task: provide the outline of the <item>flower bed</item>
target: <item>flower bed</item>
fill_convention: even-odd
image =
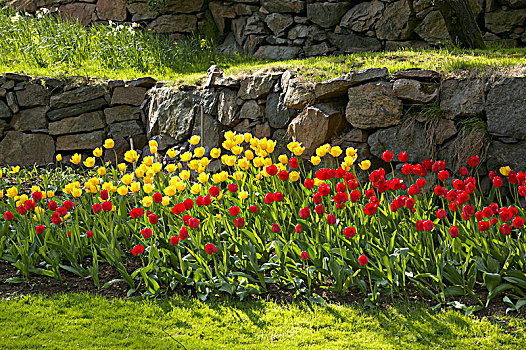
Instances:
[[[139,291],[155,295],[180,286],[191,287],[202,299],[215,292],[229,293],[242,299],[248,295],[264,293],[273,285],[319,301],[313,289],[324,289],[344,294],[352,288],[361,290],[369,302],[376,303],[381,293],[407,297],[407,287],[415,287],[439,303],[445,303],[448,298],[470,295],[477,299],[481,307],[505,291],[505,302],[516,310],[524,303],[526,250],[524,221],[525,213],[519,202],[526,195],[525,174],[506,167],[490,174],[493,184],[489,195],[483,194],[478,179],[479,156],[470,156],[458,179],[452,177],[443,161],[424,160],[421,164],[411,164],[407,153],[384,152],[382,159],[389,164],[395,156],[404,164],[400,176],[391,168],[371,171],[369,160],[358,160],[357,150],[322,145],[309,162],[300,160],[304,149],[297,141],[288,145],[289,155],[273,156],[275,141],[227,132],[221,149],[212,149],[207,157],[198,136],[191,137],[192,151],[178,155],[169,149],[163,166],[154,140],[149,143],[151,156],[140,158],[135,150],[127,151],[124,162],[115,166],[101,163],[102,147],[93,151],[94,156],[82,160],[79,154],[70,159],[79,169],[75,172],[58,168],[52,171],[36,171],[40,183],[29,191],[23,191],[24,179],[35,172],[14,168],[4,171],[5,180],[0,186],[0,209],[4,217],[0,221],[0,257],[21,270],[23,278],[12,278],[10,282],[21,282],[36,273],[60,279],[62,269],[91,278],[100,289],[124,280],[129,286],[129,294]],[[103,285],[99,283],[99,265],[102,261],[118,269],[121,277]],[[486,288],[489,293],[484,304],[475,291]],[[110,151],[115,144],[107,139],[103,146]],[[140,267],[131,272],[126,267],[139,263]]]

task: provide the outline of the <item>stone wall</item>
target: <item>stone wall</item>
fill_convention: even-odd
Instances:
[[[359,150],[359,159],[371,159],[374,167],[382,165],[381,155],[384,150],[409,151],[411,162],[419,162],[428,157],[447,160],[448,168],[458,171],[470,155],[480,154],[490,170],[506,164],[519,171],[526,169],[526,69],[519,69],[513,72],[441,76],[437,71],[421,70],[409,70],[388,75],[387,69],[379,68],[355,71],[334,79],[318,83],[306,82],[292,71],[262,70],[250,76],[238,77],[224,77],[220,67],[214,66],[209,69],[207,81],[200,87],[187,87],[182,91],[174,87],[153,88],[147,112],[147,136],[157,140],[161,151],[174,146],[182,152],[188,147],[187,138],[193,134],[200,134],[203,125],[202,139],[207,150],[221,145],[223,131],[251,132],[258,138],[268,137],[278,141],[277,154],[287,153],[286,144],[292,140],[300,141],[306,148],[304,156],[309,159],[317,147],[327,142],[345,148],[352,146]],[[483,166],[482,174],[488,170]]]
[[[84,24],[100,21],[138,22],[145,28],[171,34],[176,38],[204,27],[206,10],[211,13],[218,29],[225,41],[221,48],[225,52],[242,52],[262,58],[281,59],[367,51],[389,50],[409,47],[420,48],[450,40],[441,14],[432,8],[432,0],[320,0],[232,0],[228,1],[188,0],[171,0],[162,10],[152,10],[145,0],[9,0],[12,6],[33,12],[42,7],[48,7],[66,17],[77,18]],[[526,0],[469,0],[481,31],[488,44],[497,42],[510,47],[526,45]]]
[[[526,68],[510,70],[504,73],[457,73],[444,76],[433,70],[407,70],[389,75],[386,68],[358,70],[328,81],[313,83],[304,80],[293,71],[265,69],[248,76],[226,77],[218,66],[212,66],[202,86],[165,86],[148,77],[131,81],[86,81],[77,77],[64,81],[53,79],[32,79],[24,75],[7,74],[0,78],[0,165],[42,165],[53,163],[57,153],[63,154],[65,163],[74,152],[88,155],[109,136],[116,141],[115,149],[120,157],[129,147],[132,138],[135,148],[147,153],[147,139],[157,139],[161,153],[173,147],[181,153],[189,147],[187,140],[193,134],[201,135],[206,151],[220,146],[224,131],[250,132],[259,138],[267,137],[277,141],[276,154],[288,153],[286,144],[296,139],[306,147],[304,157],[309,158],[317,147],[327,142],[346,148],[352,146],[359,150],[359,159],[370,159],[374,166],[386,165],[380,160],[383,150],[408,151],[412,162],[419,162],[428,157],[446,160],[449,169],[458,170],[470,155],[481,154],[483,161],[482,174],[506,164],[517,170],[526,170]],[[106,151],[105,160],[113,159],[113,151]]]
[[[55,162],[55,154],[63,154],[66,163],[74,153],[90,155],[93,149],[101,146],[106,138],[111,137],[115,140],[115,148],[119,154],[130,147],[128,139],[133,138],[136,147],[142,148],[146,143],[145,124],[146,120],[142,109],[146,104],[145,99],[147,90],[155,85],[156,81],[150,78],[144,78],[126,82],[120,81],[87,81],[83,78],[71,78],[66,80],[48,79],[33,79],[29,76],[8,73],[0,77],[0,165],[44,165]],[[113,152],[106,152],[106,160],[115,159]]]

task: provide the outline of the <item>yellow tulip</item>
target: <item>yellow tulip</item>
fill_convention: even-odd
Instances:
[[[272,165],[272,159],[270,158],[264,158],[263,161],[264,166],[268,166]]]
[[[70,161],[72,163],[75,165],[78,165],[80,163],[81,159],[81,155],[77,153],[75,153],[72,157]]]
[[[236,135],[233,131],[229,131],[225,132],[224,136],[226,140],[231,140],[235,139]]]
[[[90,168],[94,166],[95,164],[95,158],[93,157],[88,157],[83,163],[86,167]]]
[[[107,171],[108,170],[104,167],[100,167],[99,169],[98,167],[97,173],[100,175],[98,176],[102,176],[106,175]]]
[[[153,203],[153,198],[149,196],[145,196],[147,197],[142,198],[141,203],[144,207],[149,208]]]
[[[165,190],[163,190],[164,194],[170,197],[174,196],[176,193],[176,189],[174,187],[170,186],[167,187],[163,189]]]
[[[195,157],[199,158],[203,157],[203,156],[205,152],[205,151],[204,147],[198,147],[194,149],[194,153]]]
[[[49,189],[46,193],[47,198],[53,198],[55,195],[54,191],[50,190]]]
[[[140,178],[144,177],[145,173],[144,169],[140,167],[138,167],[137,169],[136,167],[135,173],[138,178]]]
[[[152,185],[150,184],[145,184],[143,187],[143,191],[147,194],[151,194],[149,193],[153,192],[153,188],[154,189]]]
[[[191,137],[188,142],[192,145],[196,145],[200,142],[200,138],[201,139],[199,135],[195,135]]]
[[[107,149],[112,149],[114,146],[114,141],[111,139],[106,139],[103,146]]]
[[[151,156],[146,156],[148,157],[144,157],[142,163],[146,165],[147,166],[151,166],[153,164],[154,160],[155,159]]]
[[[173,148],[172,148],[168,150],[167,153],[168,157],[172,158],[172,159],[176,157],[177,153]]]
[[[62,155],[61,154],[57,154],[56,156],[56,160],[59,162],[62,161]]]
[[[121,181],[125,184],[129,186],[132,183],[133,179],[133,175],[131,174],[125,174],[121,179]]]
[[[357,155],[357,150],[355,148],[351,147],[350,147],[346,149],[346,156],[353,157],[356,155]]]
[[[93,155],[96,157],[101,157],[103,152],[102,149],[102,147],[100,147],[96,148],[93,152]]]
[[[291,171],[289,175],[289,179],[291,182],[295,182],[299,180],[300,176],[300,174],[296,171]]]
[[[500,173],[504,176],[508,176],[509,172],[510,174],[511,168],[508,166],[504,166],[506,167],[502,167],[499,169]]]
[[[176,170],[176,165],[174,164],[168,164],[165,168],[167,172],[172,173]]]
[[[158,152],[158,148],[156,147],[154,147],[150,146],[149,149],[151,154],[156,154]]]
[[[209,175],[203,172],[204,173],[201,173],[198,177],[199,182],[203,184],[207,183],[209,179]]]
[[[181,161],[186,162],[188,162],[192,157],[192,153],[188,152],[186,152],[180,156]]]
[[[185,190],[186,189],[186,185],[183,181],[179,181],[181,182],[176,183],[176,187],[177,191],[181,192]]]
[[[78,188],[74,188],[72,191],[72,195],[76,198],[78,198],[82,196],[82,189]]]
[[[159,173],[162,169],[162,164],[158,162],[157,162],[152,165],[151,169],[155,175],[156,174]]]
[[[18,195],[18,189],[16,187],[12,187],[8,189],[7,190],[7,194],[9,198],[13,198]]]
[[[4,196],[4,194],[3,190],[0,190],[0,198],[1,200]]]
[[[118,167],[118,170],[122,172],[126,171],[126,167],[127,167],[125,163],[119,163],[117,167]]]
[[[137,162],[138,158],[138,155],[136,151],[134,150],[130,150],[126,152],[124,157],[125,161],[130,162],[128,163],[133,163]]]
[[[244,141],[248,143],[250,142],[252,138],[252,134],[250,133],[245,133],[243,136]]]
[[[118,187],[117,191],[119,195],[124,196],[126,196],[128,193],[128,187],[124,185],[119,187]]]
[[[150,140],[149,142],[149,146],[150,148],[153,147],[157,148],[158,146],[158,144],[156,140]]]
[[[133,182],[130,184],[130,188],[133,193],[136,193],[140,191],[141,187],[140,183],[138,182]]]
[[[195,194],[196,195],[200,193],[201,191],[201,184],[197,183],[193,185],[192,185],[191,189],[191,193]]]
[[[311,156],[311,160],[310,158],[311,163],[315,166],[319,165],[321,161],[321,158],[318,156]]]
[[[304,147],[299,146],[295,147],[292,151],[293,152],[295,156],[301,156],[303,153],[305,149]]]
[[[283,154],[284,155],[280,155],[278,158],[278,160],[281,162],[279,163],[286,164],[288,163],[288,158],[287,156]]]
[[[170,205],[170,202],[171,198],[167,197],[163,197],[162,200],[162,205],[166,207],[166,206]]]
[[[240,159],[239,159],[237,164],[241,169],[246,171],[247,170],[250,168],[250,163],[246,158],[242,158]]]
[[[240,193],[239,191],[238,197],[239,199],[244,200],[248,198],[248,193],[245,191],[241,191]]]
[[[343,152],[339,146],[334,146],[336,147],[332,147],[329,152],[331,155],[331,156],[335,157],[335,158],[340,156],[342,153]]]
[[[210,160],[206,157],[203,157],[199,162],[200,166],[202,167],[206,167],[210,164]]]
[[[359,163],[359,167],[363,170],[365,171],[369,169],[371,165],[371,164],[370,160],[363,160],[363,161]]]
[[[245,152],[245,157],[248,161],[252,161],[250,160],[254,159],[254,154],[252,150],[248,150],[246,151]]]
[[[182,170],[184,171],[181,171],[179,175],[182,180],[188,180],[190,177],[190,171],[186,170]]]
[[[210,155],[211,157],[216,159],[220,157],[221,153],[221,149],[217,148],[213,148],[210,152]]]

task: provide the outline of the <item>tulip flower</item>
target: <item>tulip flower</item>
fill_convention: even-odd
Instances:
[[[368,259],[366,255],[364,254],[363,254],[358,258],[358,262],[361,267],[362,267],[368,264]]]
[[[144,246],[139,244],[140,245],[135,245],[131,250],[132,254],[135,256],[136,256],[140,255],[144,253]]]
[[[302,251],[300,255],[300,257],[302,260],[306,260],[309,259],[309,255],[308,252],[304,251]]]
[[[217,247],[212,243],[208,243],[206,244],[205,245],[205,250],[208,255],[213,255],[213,254],[217,253]]]

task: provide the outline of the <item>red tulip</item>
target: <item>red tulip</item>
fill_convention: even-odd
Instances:
[[[170,243],[173,247],[174,246],[178,245],[180,239],[179,238],[177,235],[173,235],[170,239]]]
[[[190,210],[192,209],[194,205],[194,201],[190,198],[186,198],[183,202],[184,205],[186,210]]]
[[[280,233],[280,228],[278,224],[277,223],[273,223],[271,227],[272,232],[276,233]]]
[[[525,224],[525,219],[522,217],[521,217],[518,216],[513,219],[512,223],[514,227],[514,228],[518,229],[522,228]]]
[[[67,209],[64,207],[61,207],[57,208],[57,214],[61,217],[66,215],[67,213]]]
[[[328,214],[326,219],[328,224],[331,225],[332,225],[336,224],[337,218],[332,214]]]
[[[297,233],[301,233],[303,232],[301,224],[297,224],[295,227],[295,232]]]
[[[7,210],[4,214],[4,219],[7,221],[12,221],[14,218],[14,216],[12,212],[8,211]]]
[[[214,197],[214,198],[218,196],[219,196],[220,192],[220,190],[218,186],[217,186],[214,185],[210,187],[209,192],[210,196]]]
[[[295,169],[298,168],[299,164],[297,158],[294,157],[289,160],[289,165],[291,169]]]
[[[305,178],[304,184],[305,188],[309,190],[311,190],[314,186],[314,180],[309,178],[307,178],[306,180]]]
[[[111,202],[110,201],[106,201],[102,203],[102,206],[105,212],[111,211],[113,207]]]
[[[162,194],[159,192],[155,192],[157,193],[154,193],[153,197],[153,201],[156,203],[161,203],[163,198]]]
[[[409,159],[408,154],[406,151],[402,151],[398,156],[397,154],[397,158],[398,158],[400,162],[406,163]]]
[[[217,247],[212,243],[208,243],[206,244],[205,245],[205,250],[208,255],[213,255],[213,254],[217,253]]]
[[[158,220],[158,216],[156,214],[152,213],[149,216],[148,214],[148,219],[150,223],[150,224],[154,225],[157,224]]]
[[[45,226],[43,225],[37,225],[35,229],[36,229],[36,233],[39,234],[43,234],[45,230]]]
[[[32,192],[32,197],[35,202],[37,202],[41,200],[42,200],[43,194],[42,196],[42,192],[38,191],[33,193]]]
[[[442,209],[439,209],[435,211],[436,216],[438,219],[442,219],[446,218],[447,214],[447,212],[446,211]]]
[[[502,187],[503,183],[502,179],[500,178],[502,177],[497,176],[496,175],[492,181],[495,188],[499,188]]]
[[[460,170],[460,174],[463,176],[468,176],[469,174],[469,170],[465,167],[461,167]]]
[[[306,219],[308,219],[310,217],[311,213],[310,209],[307,207],[303,207],[305,208],[300,209],[299,214],[300,217],[305,220]]]
[[[405,163],[401,170],[404,175],[409,175],[413,173],[413,166],[411,164]]]
[[[232,193],[236,193],[238,189],[238,187],[236,183],[232,183],[228,185],[228,191]]]
[[[93,204],[92,209],[95,214],[96,214],[100,213],[103,209],[102,205],[98,203],[94,203],[96,204]]]
[[[369,215],[367,216],[371,216],[375,214],[376,214],[377,210],[377,205],[373,203],[367,203],[363,209],[364,214]]]
[[[288,171],[284,170],[283,170],[278,173],[278,178],[282,181],[287,181],[289,179],[289,175]]]
[[[239,215],[240,211],[240,208],[237,206],[232,206],[228,209],[230,214],[230,215],[234,217],[238,215]]]
[[[249,211],[252,213],[256,213],[258,211],[258,207],[256,205],[252,205],[249,207]]]
[[[144,238],[147,239],[151,237],[153,232],[152,231],[150,228],[145,228],[141,230],[141,233]]]
[[[500,233],[504,235],[510,235],[511,233],[511,229],[509,225],[505,223],[501,225],[499,229]]]
[[[106,200],[109,198],[109,194],[108,190],[104,190],[106,189],[102,190],[101,190],[100,194],[100,198],[105,201]]]
[[[480,157],[477,155],[473,155],[475,156],[470,156],[467,161],[468,165],[471,167],[475,167],[479,165],[480,161]]]
[[[265,204],[269,205],[273,203],[275,199],[274,200],[274,195],[270,192],[269,192],[264,196],[264,200]]]
[[[386,162],[391,162],[393,158],[393,153],[387,150],[383,152],[381,156],[382,156],[382,159]]]
[[[140,245],[135,245],[131,250],[132,254],[135,256],[137,256],[144,253],[144,246],[139,244]]]
[[[17,210],[20,215],[25,215],[27,213],[27,209],[23,206],[19,206],[18,205]]]
[[[308,252],[304,251],[302,251],[300,256],[302,260],[306,260],[309,259],[309,255]]]
[[[74,203],[70,200],[66,200],[65,202],[64,200],[63,206],[68,210],[69,210],[73,209],[74,205]]]
[[[449,230],[449,235],[453,238],[454,238],[458,237],[459,233],[459,230],[457,226],[455,225],[453,226],[451,226]]]
[[[59,216],[55,211],[52,215],[51,219],[53,224],[55,225],[59,225],[61,222],[60,216]]]
[[[278,169],[276,165],[274,164],[271,165],[266,167],[265,170],[266,171],[268,175],[273,176],[277,174],[278,173]]]
[[[324,214],[325,210],[324,206],[321,204],[319,204],[315,206],[315,211],[319,216],[320,214],[320,216]]]
[[[238,228],[242,228],[244,226],[245,222],[243,217],[236,217],[234,221],[234,225]]]
[[[277,191],[273,194],[274,200],[274,201],[278,202],[282,202],[284,200],[284,196],[281,191]]]
[[[197,229],[199,226],[199,220],[195,218],[191,218],[190,220],[189,218],[189,227],[192,229]]]
[[[491,223],[490,221],[479,221],[478,223],[478,227],[480,231],[485,231],[490,229],[492,224]]]
[[[86,232],[86,237],[88,238],[92,238],[93,236],[93,231],[89,230],[87,231]]]
[[[364,254],[362,254],[358,259],[359,265],[363,267],[364,266],[368,264],[368,259],[366,255]]]
[[[357,231],[355,227],[346,227],[343,231],[344,236],[348,239],[349,239],[355,236]]]
[[[439,172],[438,175],[439,180],[445,182],[449,177],[449,172],[447,170],[443,170]]]
[[[144,210],[141,208],[135,208],[130,211],[130,217],[133,217],[131,218],[136,219],[143,216],[144,214]]]
[[[55,201],[51,200],[48,204],[48,209],[52,211],[53,211],[57,210],[58,205],[57,204]]]
[[[188,231],[186,227],[182,227],[179,231],[179,236],[180,240],[184,240],[188,238],[189,234],[188,236]]]

